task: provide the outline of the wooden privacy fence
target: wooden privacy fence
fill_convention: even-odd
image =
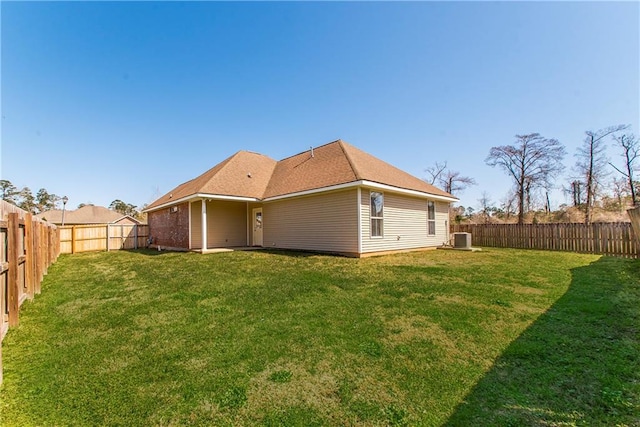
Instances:
[[[452,232],[468,232],[472,234],[472,244],[477,246],[553,250],[631,257],[640,257],[640,246],[635,236],[631,223],[623,222],[614,223],[594,223],[587,225],[580,223],[524,224],[458,224],[452,225]]]
[[[57,258],[60,252],[58,229],[52,225],[34,218],[31,214],[16,207],[0,199],[0,238],[2,243],[0,247],[0,306],[2,310],[0,329],[0,341],[2,341],[9,328],[18,324],[20,307],[26,299],[31,299],[41,291],[41,282],[49,267]],[[0,344],[0,383],[2,383],[2,350]]]
[[[635,233],[636,237],[640,236],[640,207],[634,207],[627,210],[627,213],[631,221],[631,224]]]
[[[60,233],[60,241],[61,253],[74,253],[90,251],[105,251],[125,249],[135,249],[147,247],[147,241],[149,234],[148,229],[148,225],[128,224],[95,224],[91,225],[83,225],[63,226],[59,227]]]

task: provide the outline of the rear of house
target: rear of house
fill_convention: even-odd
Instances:
[[[169,249],[206,251],[214,248],[251,246],[335,253],[356,257],[395,251],[434,248],[448,241],[448,209],[454,197],[342,141],[339,140],[277,162],[256,153],[240,152],[193,180],[179,186],[146,208],[153,245]]]

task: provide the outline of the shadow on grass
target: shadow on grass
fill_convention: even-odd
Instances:
[[[502,353],[492,368],[475,386],[444,425],[449,426],[488,425],[514,426],[531,425],[640,425],[640,261],[607,257],[603,257],[590,265],[572,270],[572,282],[566,293]]]
[[[265,248],[260,250],[260,252],[274,255],[291,257],[296,258],[322,257],[337,257],[335,256],[344,257],[339,254],[326,253],[309,251],[297,250],[277,249]]]
[[[125,251],[127,252],[150,256],[155,256],[171,254],[180,253],[187,253],[185,252],[172,251],[166,250],[158,251],[157,249],[145,248],[141,248],[137,249],[123,249],[120,251]]]
[[[248,250],[244,249],[236,249],[239,251],[245,251],[249,252],[256,251],[273,255],[297,258],[322,257],[331,257],[340,256],[339,254],[321,253],[310,251],[291,250],[283,249],[258,248],[252,249],[254,248]],[[190,253],[199,254],[198,251],[163,250],[159,251],[157,249],[143,248],[141,249],[128,249],[125,251],[150,256],[155,256],[168,254],[185,253]],[[215,255],[217,252],[210,252],[205,255]],[[229,253],[227,252],[218,252],[221,253]]]

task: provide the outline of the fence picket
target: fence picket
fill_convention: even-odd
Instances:
[[[136,249],[142,247],[146,247],[146,242],[149,235],[148,225],[144,224],[94,224],[90,225],[79,225],[59,227],[60,239],[60,253],[75,253],[91,251],[107,251],[125,249]]]
[[[472,243],[478,246],[549,250],[557,250],[620,256],[627,257],[640,257],[634,232],[631,223],[621,222],[617,223],[595,223],[588,225],[577,223],[531,224],[451,224],[451,232],[468,232],[472,234]]]
[[[42,277],[48,265],[56,259],[59,253],[58,238],[55,226],[45,225],[42,221],[34,219],[30,213],[26,212],[7,202],[0,200],[0,235],[4,239],[0,249],[0,315],[0,341],[2,341],[9,328],[19,323],[19,312],[21,304],[27,299],[32,299],[34,295],[40,293]],[[2,349],[0,345],[0,385],[2,382]]]

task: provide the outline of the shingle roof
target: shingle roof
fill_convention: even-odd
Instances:
[[[279,161],[263,196],[265,198],[336,185],[355,181],[359,179],[343,150],[341,141],[337,141],[313,149],[313,158],[309,150]]]
[[[264,155],[245,151],[240,151],[193,180],[183,183],[148,206],[146,211],[200,194],[245,197],[259,200],[364,180],[409,190],[451,198],[455,197],[341,140],[338,140],[313,149],[313,156],[310,150],[284,159],[278,162]]]
[[[199,176],[180,185],[148,206],[146,210],[197,194],[201,194],[244,197],[258,199],[262,197],[277,162],[267,156],[247,151],[239,151]]]
[[[268,187],[263,197],[267,198],[356,181],[364,180],[406,189],[447,197],[454,196],[373,156],[341,140],[338,140],[313,149],[313,158],[309,150],[278,162]]]
[[[65,224],[106,224],[116,222],[126,216],[120,213],[101,206],[87,205],[75,210],[65,210]],[[58,224],[62,224],[62,210],[54,209],[56,210],[45,211],[35,216],[39,218],[44,219],[51,223]]]

